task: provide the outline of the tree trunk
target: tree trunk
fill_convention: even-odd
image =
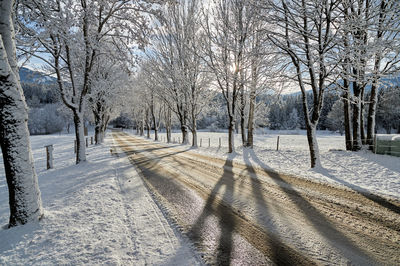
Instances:
[[[365,145],[366,143],[365,123],[364,114],[365,109],[364,100],[364,88],[363,88],[360,95],[361,100],[360,107],[360,131],[362,143],[363,144]]]
[[[192,124],[191,130],[192,134],[192,147],[198,147],[197,136],[197,122],[196,118],[194,105],[193,104],[191,112]]]
[[[344,80],[344,90],[343,94],[344,112],[344,118],[345,136],[345,140],[346,150],[350,151],[351,149],[352,151],[352,143],[353,145],[351,130],[351,116],[350,101],[349,86],[349,82],[346,80]]]
[[[101,139],[102,139],[101,134],[101,127],[97,125],[95,127],[95,144],[98,145],[102,142]]]
[[[196,120],[193,120],[192,125],[192,131],[191,129],[192,135],[192,147],[196,147],[196,148],[198,147],[197,136],[197,124]]]
[[[144,136],[144,119],[142,118],[140,125],[140,136]]]
[[[320,114],[318,110],[322,109],[322,107],[320,108],[315,104],[314,103],[314,108],[312,116],[313,117],[311,121],[309,117],[310,117],[307,103],[307,96],[305,90],[302,90],[302,102],[304,118],[306,126],[308,144],[310,153],[311,168],[320,167],[321,165],[318,144],[316,136],[316,128]]]
[[[84,134],[84,127],[83,114],[80,113],[76,111],[74,114],[75,134],[77,142],[76,165],[77,164],[86,161],[86,150]]]
[[[358,151],[361,150],[362,145],[361,134],[361,108],[360,104],[357,98],[357,103],[354,104],[353,113],[353,146],[352,150],[354,151]]]
[[[147,134],[147,138],[150,139],[151,138],[150,133],[151,128],[149,123],[146,123]]]
[[[153,122],[154,128],[155,138],[154,136],[155,141],[158,141],[158,127],[155,116],[153,116]]]
[[[105,115],[104,119],[103,119],[104,121],[102,126],[101,135],[101,142],[103,142],[105,137],[105,133],[107,129],[110,119],[110,115]]]
[[[243,146],[247,146],[246,128],[246,124],[245,126],[246,120],[244,116],[244,111],[241,110],[241,120],[240,124],[241,128],[241,134],[242,144]]]
[[[185,111],[182,117],[180,117],[181,130],[182,134],[182,144],[188,144],[189,140],[188,139],[188,128],[186,124],[187,122],[187,118],[186,113]]]
[[[235,125],[234,116],[230,115],[229,114],[229,118],[228,135],[228,151],[229,153],[233,153],[235,151],[234,140],[234,135]]]
[[[27,122],[28,118],[27,107],[21,86],[19,80],[19,75],[16,60],[16,53],[14,39],[15,37],[14,28],[11,16],[14,1],[1,1],[0,4],[0,109],[0,141],[3,157],[6,178],[8,187],[10,212],[9,227],[27,223],[27,222],[39,220],[43,215],[42,202],[33,160],[31,149]]]
[[[372,149],[375,135],[376,121],[376,112],[378,99],[377,88],[375,81],[371,88],[371,91],[370,100],[368,112],[367,129],[367,144],[369,145],[369,149]]]
[[[187,126],[185,125],[181,125],[182,138],[182,142],[180,143],[185,144],[189,143],[188,142],[188,133]]]
[[[306,123],[307,133],[307,137],[309,146],[311,162],[311,168],[320,167],[321,165],[320,159],[319,152],[318,144],[316,136],[316,125],[308,123]]]
[[[256,93],[258,80],[258,76],[257,57],[253,57],[251,65],[251,79],[252,77],[251,83],[249,99],[249,111],[248,124],[247,147],[253,148],[254,140],[253,138],[254,134],[253,129],[254,131],[254,118],[255,114],[256,98]],[[256,37],[254,40],[254,44],[257,48],[260,44],[260,41],[259,36],[256,32]]]
[[[171,141],[171,125],[169,124],[167,125],[166,126],[166,132],[167,142],[170,143]]]
[[[246,130],[245,108],[246,104],[244,92],[244,87],[245,86],[241,85],[241,96],[240,117],[241,136],[242,140],[242,145],[245,146],[247,145]]]
[[[149,115],[150,115],[149,112],[148,108],[147,110],[146,108],[145,115],[145,121],[147,133],[147,138],[150,139],[150,133],[151,127]]]
[[[171,128],[167,128],[166,131],[167,138],[167,142],[170,143],[171,141]]]
[[[94,111],[93,109],[94,120],[95,124],[95,144],[98,145],[102,143],[101,137],[102,125],[102,121],[101,116],[98,109],[96,107]]]
[[[172,115],[171,110],[168,106],[164,106],[165,113],[164,114],[164,119],[166,131],[167,143],[170,143],[171,141],[171,133],[172,119]]]
[[[249,115],[248,120],[247,145],[245,146],[252,148],[253,148],[253,137],[254,133],[253,131],[254,127],[254,123],[255,105],[255,88],[252,88],[250,93],[249,104]]]
[[[360,94],[361,92],[356,83],[357,82],[353,82],[353,87],[354,93],[355,103],[353,103],[353,145],[352,150],[355,151],[361,150],[362,145],[361,134],[361,103]]]
[[[167,143],[170,143],[171,141],[171,123],[172,125],[171,118],[171,112],[169,109],[167,112],[167,117],[165,125],[166,127],[166,131]]]

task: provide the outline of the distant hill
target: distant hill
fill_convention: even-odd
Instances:
[[[53,77],[47,75],[42,72],[30,70],[30,69],[23,67],[21,67],[19,72],[21,81],[21,83],[36,84],[44,84],[49,85],[57,83],[57,79]]]

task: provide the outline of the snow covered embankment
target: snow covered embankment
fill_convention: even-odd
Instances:
[[[140,265],[150,264],[155,265],[193,265],[200,264],[190,245],[173,230],[152,199],[136,171],[124,156],[118,157],[110,155],[111,139],[107,138],[105,145],[88,147],[88,161],[79,165],[74,164],[73,141],[73,135],[53,136],[35,136],[31,138],[37,172],[46,216],[41,222],[29,224],[10,229],[0,229],[0,265],[55,264],[87,264]],[[0,171],[0,224],[6,225],[9,217],[8,200],[8,193],[4,175],[3,165],[1,160]],[[54,169],[45,171],[45,145],[54,143]]]

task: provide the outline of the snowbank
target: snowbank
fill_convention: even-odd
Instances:
[[[87,149],[88,162],[75,166],[73,149],[74,135],[52,135],[48,136],[35,136],[31,138],[45,213],[43,221],[9,229],[0,228],[0,265],[27,265],[40,264],[53,265],[60,264],[77,265],[86,264],[139,265],[193,265],[200,264],[190,245],[169,224],[151,197],[139,176],[126,157],[111,156],[110,151],[111,140],[107,139],[105,145],[91,146]],[[9,218],[8,195],[3,166],[1,161],[0,170],[0,223],[6,227]],[[44,145],[54,144],[54,169],[46,170],[45,152]]]

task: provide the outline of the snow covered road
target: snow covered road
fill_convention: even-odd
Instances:
[[[257,161],[257,154],[244,150],[243,157],[246,164],[232,162],[233,157],[223,160],[151,142],[122,133],[114,132],[114,137],[120,148],[128,154],[130,159],[140,170],[144,180],[168,214],[192,240],[203,253],[208,263],[216,264],[301,264],[305,265],[316,264],[332,265],[345,264],[365,265],[384,264],[400,264],[400,202],[376,195],[352,191],[331,185],[309,181],[263,169],[262,165],[252,165],[251,161]]]

